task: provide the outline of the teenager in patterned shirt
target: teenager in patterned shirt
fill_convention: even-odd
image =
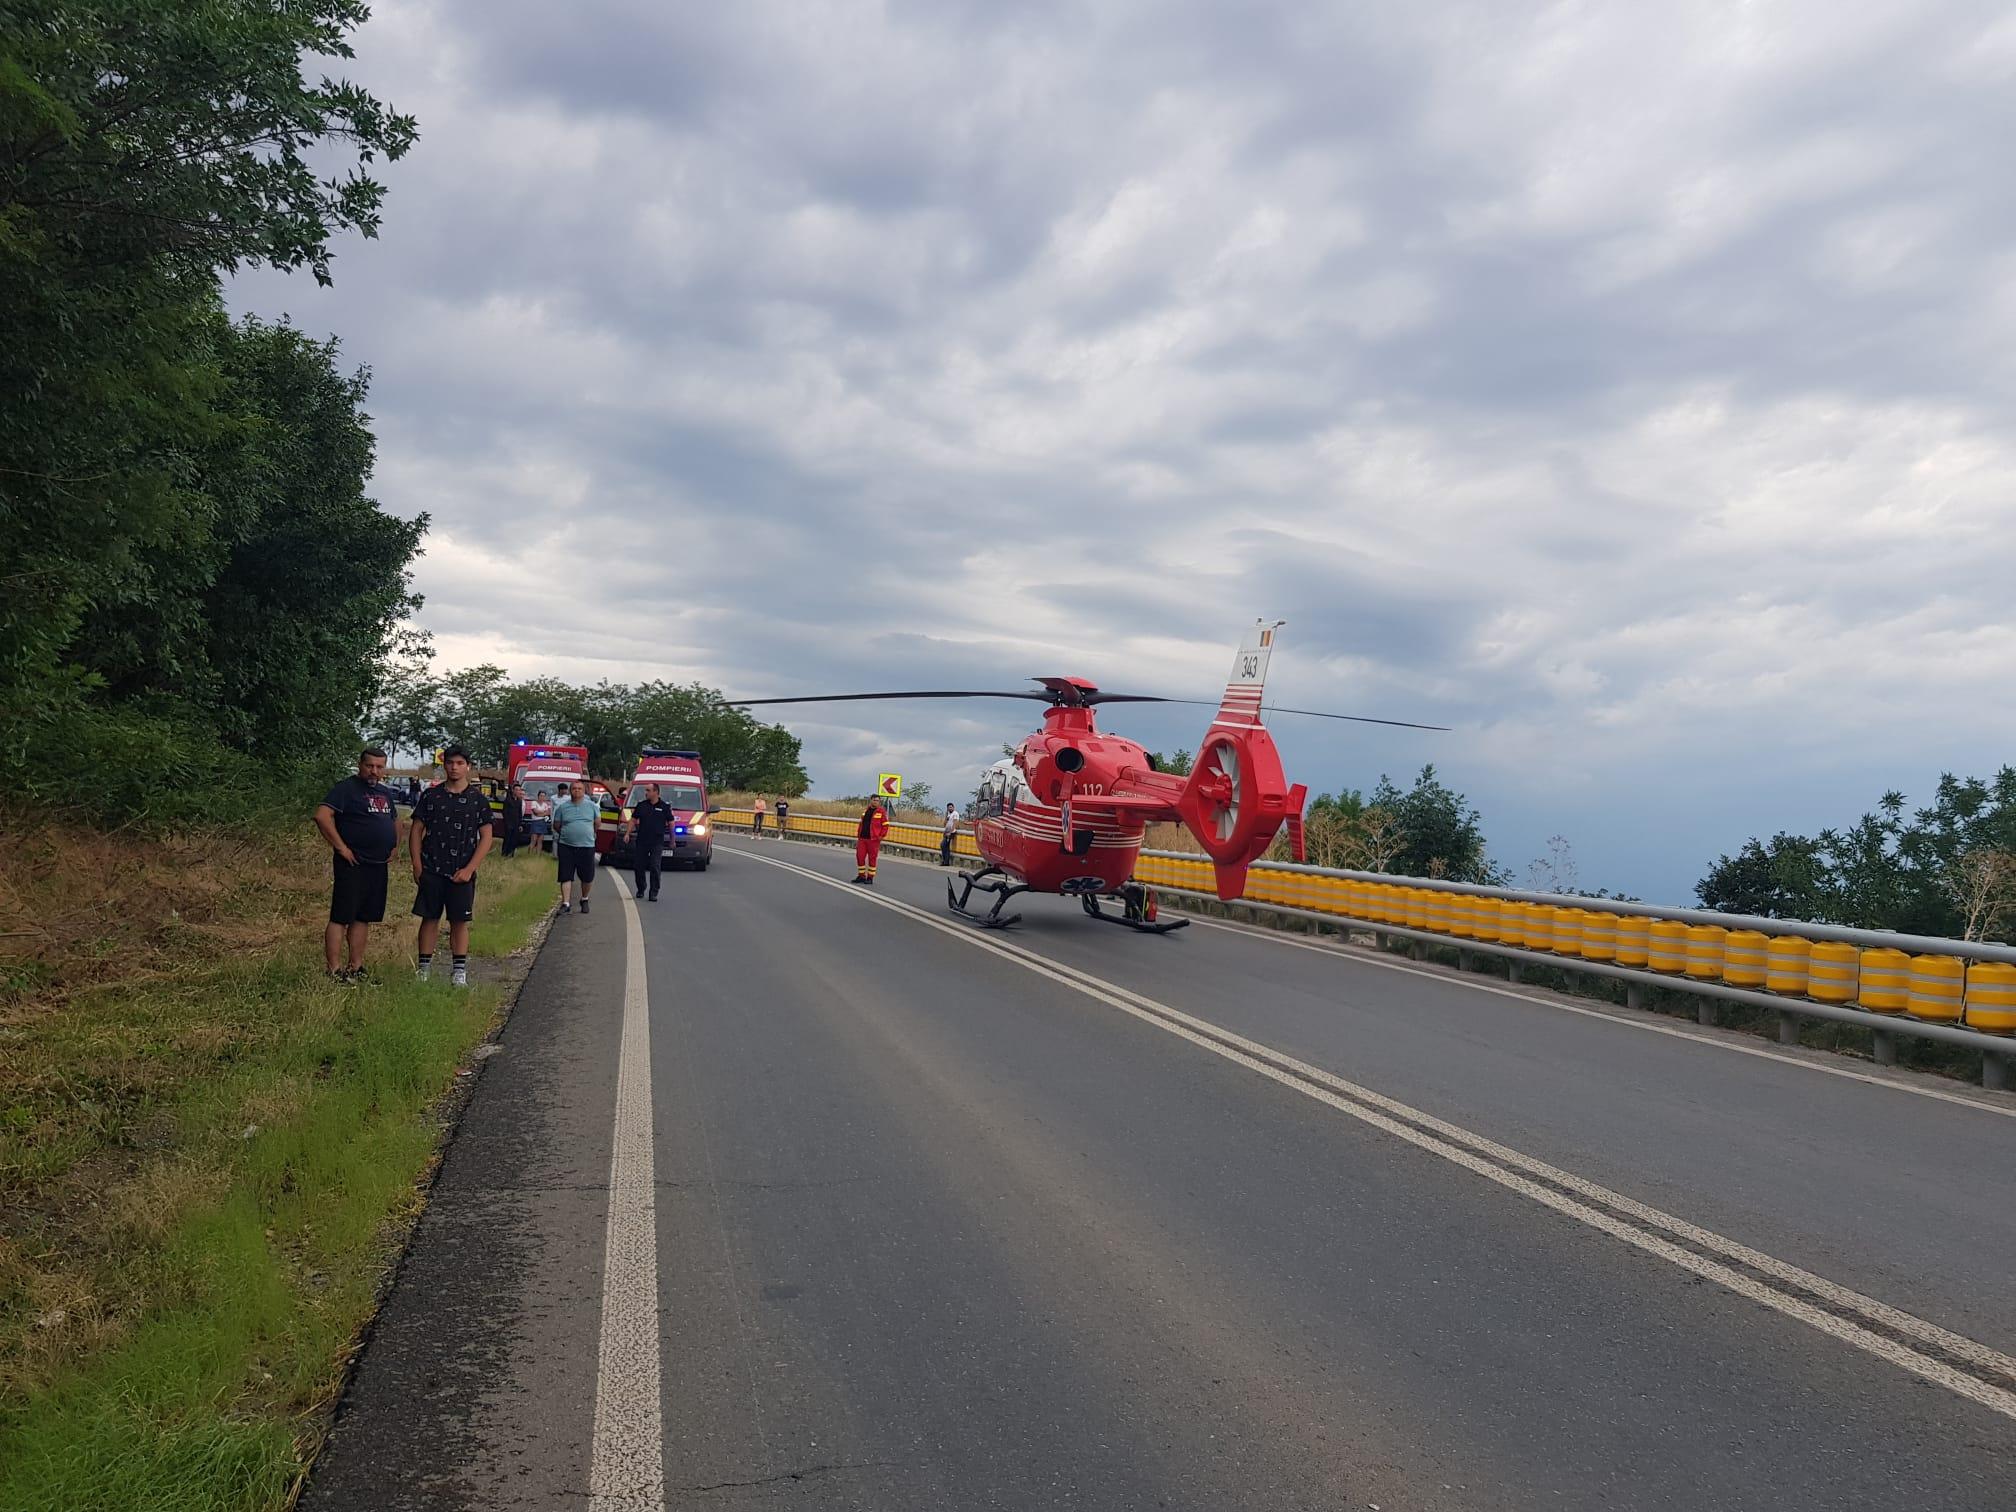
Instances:
[[[443,913],[449,919],[452,959],[451,986],[466,988],[469,924],[472,917],[477,871],[492,842],[493,818],[487,797],[470,780],[471,765],[466,751],[458,746],[446,749],[441,760],[447,780],[425,791],[414,807],[409,832],[409,853],[417,889],[413,912],[420,920],[418,940],[418,975],[428,980]]]

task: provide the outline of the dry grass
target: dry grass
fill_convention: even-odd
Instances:
[[[154,840],[44,827],[28,830],[7,826],[0,847],[0,1032],[24,1012],[51,1011],[81,987],[171,978],[188,962],[208,960],[225,951],[269,951],[277,945],[276,933],[321,891],[305,827],[299,847],[241,835],[195,833]]]

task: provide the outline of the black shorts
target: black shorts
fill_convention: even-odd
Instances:
[[[350,863],[332,853],[332,889],[329,922],[339,925],[380,923],[384,917],[387,895],[388,867],[386,863]]]
[[[560,885],[564,886],[571,880],[578,879],[584,886],[594,881],[596,854],[594,846],[571,846],[562,844],[557,847],[558,879]]]
[[[475,877],[459,884],[444,874],[423,872],[418,884],[412,914],[426,921],[436,921],[445,914],[450,923],[468,922],[472,917],[476,883]]]

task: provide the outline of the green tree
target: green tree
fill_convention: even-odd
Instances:
[[[1191,773],[1194,759],[1192,751],[1180,748],[1168,754],[1153,752],[1147,754],[1152,769],[1173,775],[1186,776]]]
[[[346,36],[367,14],[354,0],[21,0],[0,9],[0,517],[10,556],[0,576],[0,772],[13,790],[65,795],[63,772],[113,767],[145,794],[212,781],[233,760],[318,755],[368,697],[395,617],[411,604],[403,569],[420,526],[385,520],[355,486],[370,463],[360,376],[339,375],[333,349],[254,322],[234,329],[220,311],[218,272],[252,262],[328,275],[331,238],[346,230],[374,233],[384,190],[363,168],[406,152],[415,127],[350,84],[301,77],[303,55],[347,56]],[[273,643],[275,583],[285,583],[295,617],[322,621]],[[314,544],[296,586],[285,552]],[[347,149],[354,165],[331,175],[330,148]],[[104,777],[92,772],[90,794],[105,797]]]
[[[408,571],[428,521],[388,516],[365,491],[376,449],[364,407],[369,374],[340,372],[337,343],[312,341],[293,329],[250,320],[230,329],[223,368],[236,411],[230,454],[202,483],[217,505],[212,537],[213,564],[200,595],[206,707],[217,711],[219,733],[228,745],[266,760],[310,761],[350,742],[360,717],[376,696],[400,644],[399,627],[420,607]]]
[[[437,725],[441,686],[432,673],[431,659],[424,638],[404,655],[389,663],[359,728],[365,739],[393,753],[427,753],[445,743],[445,732]]]
[[[1875,807],[1846,829],[1827,828],[1810,837],[1778,833],[1767,843],[1752,838],[1733,856],[1721,855],[1695,888],[1704,905],[1720,910],[1949,937],[1968,936],[2007,926],[2016,907],[2016,769],[2004,767],[1988,780],[1941,775],[1931,805],[1910,813],[1902,792],[1885,792]]]
[[[1832,916],[1832,882],[1827,859],[1818,840],[1779,832],[1768,843],[1750,838],[1734,857],[1723,855],[1695,888],[1703,907],[1720,911],[1770,917],[1820,919]]]
[[[1479,813],[1464,796],[1441,783],[1432,764],[1424,766],[1409,789],[1402,791],[1383,773],[1366,806],[1387,816],[1400,835],[1397,853],[1392,857],[1391,870],[1402,875],[1439,877],[1469,883],[1502,885],[1506,877],[1488,858]]]

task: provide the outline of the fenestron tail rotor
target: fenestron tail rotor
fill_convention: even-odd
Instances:
[[[1238,827],[1242,792],[1241,771],[1237,746],[1229,741],[1222,741],[1209,746],[1206,755],[1206,769],[1215,779],[1207,792],[1218,838],[1222,842],[1231,840]]]

